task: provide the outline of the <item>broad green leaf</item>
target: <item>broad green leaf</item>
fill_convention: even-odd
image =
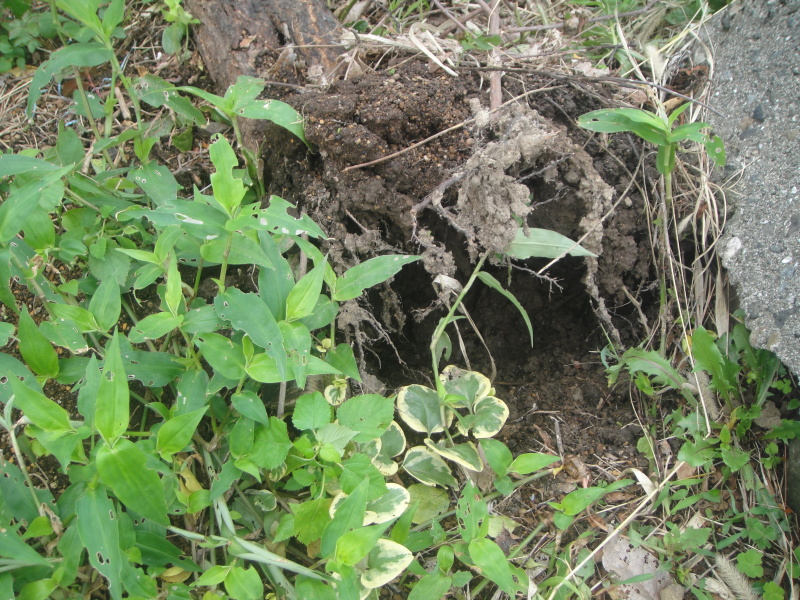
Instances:
[[[121,311],[121,298],[119,286],[116,281],[108,279],[102,282],[91,299],[88,307],[100,327],[101,331],[107,331],[113,328],[119,319]]]
[[[306,326],[309,330],[313,331],[329,327],[334,321],[339,312],[339,303],[332,301],[326,294],[321,294],[317,297],[317,301],[311,314],[299,320],[299,322]]]
[[[286,322],[299,320],[312,314],[317,304],[321,291],[325,267],[325,263],[321,263],[316,266],[298,281],[289,293],[286,302]]]
[[[352,348],[348,344],[340,343],[334,348],[329,349],[325,354],[324,360],[340,372],[357,381],[361,382],[361,377],[357,366]]]
[[[26,114],[29,119],[33,116],[36,103],[41,96],[43,90],[54,75],[69,67],[94,67],[111,60],[112,51],[100,44],[95,42],[75,43],[61,48],[50,54],[49,59],[39,66],[30,83],[26,110]]]
[[[447,422],[443,417],[443,408],[438,394],[435,390],[417,384],[401,388],[397,395],[397,410],[403,420],[414,431],[431,434],[441,432],[450,425],[452,418],[449,412]]]
[[[27,217],[23,231],[25,242],[38,252],[43,252],[48,249],[52,248],[55,244],[55,228],[52,218],[49,213],[40,206],[38,206]]]
[[[17,359],[9,354],[4,353],[0,353],[0,373],[6,374],[6,378],[0,377],[0,400],[3,404],[7,403],[14,393],[11,383],[12,378],[20,380],[32,389],[40,394],[44,394],[42,388],[35,377],[25,365]]]
[[[467,469],[478,472],[483,469],[483,464],[477,449],[473,443],[469,442],[458,444],[448,447],[443,442],[435,443],[430,438],[426,438],[425,441],[426,446],[437,454]]]
[[[9,243],[25,226],[29,216],[33,213],[45,194],[63,195],[63,182],[51,180],[59,178],[51,174],[40,179],[36,179],[25,184],[18,188],[12,190],[0,206],[0,243]]]
[[[444,575],[437,569],[432,572],[422,577],[414,586],[408,596],[408,600],[440,600],[449,591],[452,586],[452,578]]]
[[[535,228],[529,228],[529,235],[525,235],[524,229],[519,227],[514,240],[503,253],[513,258],[524,259],[533,257],[550,258],[557,258],[566,254],[573,256],[595,256],[595,255],[567,237],[551,230]]]
[[[726,153],[723,141],[719,136],[713,136],[704,140],[703,143],[709,156],[715,161],[716,165],[720,167],[725,166],[726,162]]]
[[[354,431],[338,423],[331,423],[316,430],[315,435],[320,444],[329,444],[335,448],[339,454],[343,453],[346,445],[351,441],[356,434]]]
[[[186,370],[185,365],[171,353],[163,352],[155,352],[127,349],[122,353],[124,369],[129,378],[136,379],[147,387],[155,388],[166,386]]]
[[[295,588],[298,598],[306,598],[316,600],[341,600],[337,595],[336,590],[333,586],[322,581],[302,576],[297,576],[295,580]]]
[[[580,488],[566,495],[560,503],[550,503],[553,507],[563,511],[566,515],[571,516],[577,515],[606,494],[608,490],[604,488],[596,487],[590,487],[586,488]]]
[[[253,391],[246,390],[234,394],[231,399],[232,406],[241,414],[255,421],[268,426],[269,420],[263,400],[257,396]]]
[[[469,556],[481,570],[481,574],[498,585],[505,593],[512,597],[518,592],[522,592],[528,590],[528,578],[525,571],[512,565],[498,545],[489,539],[483,538],[472,540],[469,544]]]
[[[654,114],[638,109],[616,108],[618,109],[606,109],[593,111],[580,116],[578,120],[578,125],[592,131],[608,133],[629,131],[648,141],[657,145],[665,145],[669,143],[668,136],[668,126],[661,118]]]
[[[282,378],[286,378],[286,353],[283,346],[283,335],[270,309],[258,295],[250,293],[245,293],[235,288],[229,288],[223,294],[218,294],[214,301],[216,312],[221,318],[230,322],[233,327],[246,333],[255,344],[264,348],[268,356],[274,359],[279,373]]]
[[[131,343],[138,344],[143,342],[148,339],[157,339],[165,335],[177,327],[181,325],[184,319],[183,315],[174,316],[167,312],[160,312],[147,316],[138,322],[131,330],[128,336]]]
[[[95,318],[87,309],[78,306],[58,303],[52,303],[51,309],[56,317],[74,322],[78,327],[81,333],[85,333],[95,331],[100,331],[100,327]]]
[[[213,586],[223,582],[228,573],[232,567],[231,565],[215,565],[209,569],[199,577],[197,581],[192,584],[194,586]]]
[[[58,356],[50,342],[37,327],[27,310],[23,309],[19,313],[18,332],[18,347],[21,355],[31,369],[38,375],[49,378],[57,377],[59,371]]]
[[[410,504],[410,494],[405,488],[398,484],[394,483],[386,483],[386,491],[383,495],[368,502],[365,520],[365,524],[378,523],[386,523],[401,516]]]
[[[366,455],[358,453],[351,456],[342,462],[342,472],[340,476],[340,484],[342,492],[346,494],[351,494],[362,482],[367,481],[369,485],[367,493],[367,500],[370,501],[378,498],[384,495],[387,490],[385,480],[381,474]]]
[[[127,378],[119,347],[119,334],[115,332],[110,342],[106,345],[104,362],[94,412],[94,426],[108,444],[112,444],[126,431],[129,421],[129,391]]]
[[[729,448],[723,448],[720,453],[723,461],[731,470],[733,472],[737,472],[750,462],[751,454],[736,447]]]
[[[285,320],[286,300],[295,283],[293,272],[287,260],[283,256],[273,236],[265,233],[259,233],[259,240],[262,249],[272,264],[273,269],[260,269],[258,276],[259,295],[267,306],[276,320]]]
[[[337,278],[333,294],[333,301],[344,301],[358,297],[366,289],[374,286],[387,280],[399,272],[404,265],[419,260],[419,256],[390,255],[375,257],[347,270],[341,277]]]
[[[225,228],[226,219],[222,212],[209,205],[199,201],[176,200],[165,202],[167,203],[155,210],[141,209],[141,214],[134,213],[134,217],[145,217],[155,225],[161,228],[166,228],[173,225],[178,225],[189,235],[204,241],[227,235],[229,233]]]
[[[213,333],[203,333],[195,337],[195,342],[202,352],[205,359],[213,369],[228,379],[239,381],[245,374],[245,359],[241,345],[224,336]]]
[[[711,376],[711,386],[722,394],[723,398],[730,399],[732,393],[738,389],[738,374],[740,369],[739,365],[722,355],[719,349],[710,335],[703,327],[697,327],[691,337],[691,344],[692,354],[696,362],[696,366],[693,371],[706,370]]]
[[[192,412],[176,416],[167,421],[158,431],[157,438],[156,449],[160,454],[166,458],[175,453],[180,451],[188,445],[199,424],[206,412],[207,408],[202,408]]]
[[[334,556],[335,561],[349,566],[353,566],[363,559],[377,543],[386,529],[387,524],[378,524],[357,528],[344,534],[336,541],[336,548]]]
[[[346,532],[362,527],[365,515],[369,481],[363,480],[339,507],[332,519],[327,525],[322,535],[320,553],[323,558],[331,557],[335,550],[337,540]]]
[[[37,171],[43,173],[60,170],[58,165],[44,160],[24,155],[10,154],[0,155],[0,177],[4,177],[11,176],[32,171]]]
[[[8,380],[15,398],[14,407],[22,411],[25,416],[35,425],[46,431],[58,433],[69,433],[73,432],[67,411],[55,402],[42,394],[32,389],[12,375]]]
[[[270,417],[269,427],[256,422],[254,439],[252,451],[249,456],[253,462],[261,468],[269,470],[279,467],[285,460],[292,445],[287,432],[287,423],[275,417]]]
[[[207,263],[221,264],[225,262],[230,265],[257,265],[264,268],[272,268],[268,258],[263,251],[258,243],[248,236],[234,231],[229,238],[219,238],[213,239],[200,247],[201,256]]]
[[[240,116],[255,119],[263,119],[271,121],[288,130],[310,147],[304,135],[304,130],[303,117],[296,110],[286,103],[276,100],[256,100],[254,99],[238,106],[236,111]]]
[[[223,328],[225,326],[224,322],[220,319],[213,306],[209,305],[206,305],[190,310],[184,315],[183,321],[180,327],[183,332],[189,335],[194,335],[200,333],[211,333]]]
[[[294,534],[301,543],[307,544],[321,538],[325,528],[331,520],[329,509],[331,502],[330,498],[319,498],[314,500],[310,500],[298,505],[292,504],[292,509],[295,515],[294,522]]]
[[[493,396],[487,396],[477,401],[473,408],[474,412],[474,419],[472,427],[472,434],[478,439],[494,437],[502,428],[509,415],[508,407],[504,402]]]
[[[5,346],[13,335],[15,331],[14,324],[4,322],[0,324],[0,347]]]
[[[90,564],[107,579],[110,595],[115,599],[122,598],[122,572],[126,559],[120,546],[119,525],[119,517],[113,504],[107,496],[103,486],[86,487],[84,494],[76,501],[76,522],[81,541],[87,551]]]
[[[194,561],[187,559],[181,550],[166,540],[163,533],[155,533],[148,531],[136,530],[136,547],[140,549],[142,553],[142,559],[144,564],[162,567],[172,564],[176,566],[179,566],[188,571],[200,571],[201,569]]]
[[[202,112],[192,104],[189,98],[179,95],[176,87],[168,82],[154,75],[149,74],[136,80],[136,84],[141,100],[155,107],[167,106],[185,119],[197,125],[202,125],[206,123],[206,119]]]
[[[301,389],[305,388],[307,376],[309,373],[309,363],[312,340],[310,332],[305,326],[298,322],[280,322],[279,327],[283,336],[285,350],[288,354],[289,362],[293,370],[297,386]]]
[[[176,199],[180,186],[175,179],[168,167],[159,164],[155,161],[150,161],[138,169],[131,171],[127,178],[141,188],[153,202],[156,207],[163,206]]]
[[[489,395],[492,391],[491,383],[488,377],[478,372],[465,370],[450,364],[440,373],[440,378],[448,394],[462,396],[466,399],[467,403],[462,406],[471,409],[477,401]]]
[[[213,199],[231,218],[241,203],[245,193],[244,182],[235,176],[232,171],[238,167],[238,159],[228,141],[222,136],[217,136],[217,138],[209,147],[210,158],[216,170],[210,177],[212,187],[214,192]]]
[[[492,469],[500,478],[507,474],[514,459],[512,453],[504,443],[490,438],[480,440],[480,446],[487,461]]]
[[[337,418],[339,423],[359,433],[352,439],[359,443],[364,443],[379,437],[386,431],[394,416],[394,402],[391,398],[387,398],[377,394],[362,394],[349,399],[337,408]]]
[[[164,296],[164,302],[161,309],[166,309],[170,314],[177,317],[180,313],[183,306],[182,280],[177,263],[177,259],[174,253],[170,251],[168,263]]]
[[[254,567],[244,568],[237,566],[233,566],[227,574],[224,581],[226,591],[230,597],[239,600],[261,600],[264,596],[264,585],[258,572]]]
[[[69,319],[56,318],[55,320],[42,322],[40,326],[40,330],[50,342],[56,345],[67,349],[74,354],[83,354],[89,351],[89,347],[78,326],[75,322]],[[59,365],[60,375],[62,370]]]
[[[297,400],[292,417],[293,425],[299,430],[315,430],[331,423],[332,415],[331,407],[320,392],[315,392],[300,396]]]
[[[560,460],[560,457],[541,453],[525,453],[515,458],[508,467],[507,471],[521,475],[526,475],[540,470]],[[491,440],[482,440],[481,445]]]
[[[468,543],[477,538],[485,538],[488,533],[489,522],[488,524],[489,511],[487,503],[483,498],[480,492],[472,483],[468,481],[463,490],[457,504],[456,515],[458,522],[458,527],[459,533],[464,542]]]
[[[408,450],[403,461],[402,465],[407,473],[422,483],[429,485],[440,485],[444,487],[458,487],[457,482],[451,473],[449,468],[443,459],[423,446],[418,446]]]
[[[4,557],[18,562],[22,566],[50,566],[49,561],[30,546],[24,542],[17,532],[12,528],[5,528],[0,528],[0,557]],[[13,598],[13,595],[9,595],[8,598]]]
[[[97,468],[102,480],[114,493],[118,499],[130,509],[143,516],[163,525],[169,525],[166,502],[159,475],[147,465],[147,455],[135,444],[124,438],[118,440],[114,448],[105,443],[97,452]]]
[[[515,296],[509,291],[504,289],[498,280],[488,273],[484,271],[478,271],[478,278],[485,284],[499,292],[511,302],[515,306],[522,316],[528,330],[530,338],[531,346],[533,346],[533,333],[531,321],[527,313]]]
[[[687,462],[691,467],[700,467],[709,464],[717,455],[717,449],[713,443],[707,440],[700,440],[696,442],[687,441],[682,445],[678,453],[678,460]]]
[[[412,553],[405,547],[393,541],[386,539],[379,539],[377,543],[367,556],[367,570],[361,575],[361,584],[368,589],[380,588],[404,572],[413,559]]]

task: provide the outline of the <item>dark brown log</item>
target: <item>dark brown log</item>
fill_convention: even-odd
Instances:
[[[202,23],[195,31],[195,38],[198,48],[209,73],[222,92],[241,75],[255,76],[267,80],[276,80],[303,85],[307,83],[306,76],[310,69],[323,75],[334,72],[341,49],[338,45],[342,31],[341,27],[322,0],[187,0],[187,9]],[[255,150],[264,125],[252,122],[243,126],[246,145]]]

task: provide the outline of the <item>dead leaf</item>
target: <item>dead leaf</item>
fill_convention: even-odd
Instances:
[[[635,548],[624,538],[617,536],[605,546],[602,561],[603,566],[616,580],[623,581],[633,577],[652,573],[652,578],[646,581],[621,585],[616,588],[617,597],[629,600],[660,600],[660,592],[674,583],[670,575],[660,569],[660,561],[643,548]]]

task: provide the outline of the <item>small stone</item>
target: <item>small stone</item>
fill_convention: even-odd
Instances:
[[[757,121],[762,122],[766,119],[766,115],[762,103],[758,103],[754,109],[752,117]]]

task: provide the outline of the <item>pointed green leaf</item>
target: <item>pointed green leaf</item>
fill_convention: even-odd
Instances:
[[[344,301],[358,297],[366,289],[383,282],[395,275],[405,265],[419,260],[419,256],[390,255],[375,257],[347,270],[341,277],[337,278],[333,295],[333,301]]]
[[[119,519],[113,504],[102,486],[86,487],[85,494],[76,501],[76,520],[80,539],[87,552],[90,564],[106,578],[112,598],[122,598],[122,571],[126,559],[120,546]]]
[[[313,314],[315,308],[321,291],[326,264],[322,263],[317,265],[309,272],[298,281],[289,293],[286,302],[286,322],[298,320]]]
[[[257,294],[245,293],[235,288],[230,288],[215,298],[214,303],[217,314],[222,318],[230,322],[233,327],[246,333],[254,343],[264,348],[267,354],[275,360],[278,371],[282,377],[286,377],[286,353],[283,346],[283,336],[276,320],[269,308]]]
[[[169,525],[167,514],[167,507],[161,481],[157,473],[146,465],[148,455],[135,444],[124,438],[119,440],[113,448],[106,443],[97,451],[97,468],[103,482],[108,485],[120,501],[126,506],[140,515],[163,525]]]
[[[364,558],[373,548],[381,537],[387,526],[386,524],[378,524],[364,527],[360,527],[345,533],[337,540],[334,561],[350,566],[354,566]]]
[[[195,337],[195,342],[202,352],[205,359],[213,369],[228,379],[237,381],[245,375],[245,359],[241,345],[222,335],[213,333],[203,333]]]
[[[489,438],[480,440],[480,446],[485,456],[487,461],[492,469],[499,477],[503,477],[508,471],[513,461],[513,456],[507,446],[502,442]]]
[[[200,247],[200,253],[204,260],[210,263],[219,264],[226,262],[230,265],[236,265],[241,264],[250,265],[254,264],[267,269],[272,268],[270,261],[258,243],[248,236],[234,231],[228,243],[228,237],[212,239]]]
[[[57,353],[48,339],[38,329],[27,310],[20,311],[18,326],[18,345],[20,353],[25,361],[36,374],[49,378],[55,378],[58,374],[59,370]]]
[[[516,473],[520,475],[526,475],[540,470],[560,460],[560,457],[546,454],[536,453],[525,453],[517,457],[508,467],[508,472]],[[490,440],[482,440],[481,443],[487,442]]]
[[[507,594],[513,598],[517,592],[528,591],[528,578],[525,571],[512,565],[498,545],[489,539],[481,538],[472,540],[469,544],[469,556],[481,570],[482,575],[495,583]]]
[[[68,433],[73,432],[67,411],[52,400],[30,388],[14,376],[10,376],[8,381],[14,394],[14,407],[22,411],[25,416],[35,425],[46,431],[60,433]]]
[[[166,457],[180,451],[189,444],[199,424],[206,412],[207,408],[202,408],[191,412],[176,416],[168,420],[158,431],[156,449],[159,453]]]
[[[425,441],[426,446],[440,456],[456,463],[467,469],[478,472],[483,469],[483,464],[477,449],[472,442],[458,444],[448,447],[443,443],[434,443],[432,439],[426,438]]]
[[[209,153],[216,170],[210,177],[214,194],[213,198],[229,217],[234,216],[234,212],[240,205],[245,193],[244,185],[242,180],[234,176],[233,170],[238,168],[238,159],[229,142],[222,136],[218,136],[209,148]]]
[[[573,256],[595,256],[595,255],[570,239],[554,231],[536,228],[529,228],[529,235],[525,235],[524,229],[519,227],[514,240],[505,251],[506,255],[518,259],[525,259],[533,257],[556,258],[566,254]]]
[[[111,340],[105,348],[105,356],[94,413],[94,426],[107,443],[114,443],[118,437],[124,434],[129,422],[129,392],[128,383],[119,348],[119,334],[115,332]]]
[[[305,326],[298,322],[280,322],[279,327],[283,336],[285,349],[288,354],[289,361],[293,370],[297,386],[301,389],[305,388],[307,376],[309,372],[310,352],[312,341],[311,335],[309,331]]]
[[[429,485],[440,485],[444,487],[457,487],[458,483],[452,475],[449,468],[443,459],[423,446],[418,446],[408,450],[403,461],[403,467],[407,473],[422,483]]]
[[[107,331],[113,328],[119,319],[121,311],[121,298],[119,286],[115,280],[107,279],[101,283],[92,297],[88,307],[100,327],[101,331]]]
[[[256,422],[269,426],[269,420],[263,400],[257,396],[253,391],[245,390],[234,394],[231,399],[232,406],[241,414],[251,419]]]
[[[347,532],[362,526],[365,514],[369,482],[364,479],[338,508],[331,521],[325,528],[322,536],[320,553],[322,557],[329,557],[334,553],[338,539]]]
[[[326,527],[331,520],[329,513],[329,509],[331,502],[330,498],[319,498],[314,500],[310,500],[298,505],[291,505],[295,515],[294,522],[294,534],[301,543],[308,544],[316,540],[320,539]]]
[[[256,100],[254,99],[237,107],[237,113],[241,116],[256,119],[263,119],[271,121],[288,130],[310,147],[304,135],[304,127],[303,118],[296,110],[286,103],[276,100]]]
[[[157,339],[165,335],[180,325],[184,319],[183,315],[175,316],[167,312],[162,312],[153,314],[147,316],[136,324],[131,330],[128,337],[131,343],[138,344],[143,342],[148,339]]]
[[[484,271],[480,271],[478,274],[478,278],[490,287],[491,287],[500,293],[510,301],[515,306],[522,316],[528,330],[530,338],[531,346],[533,346],[533,334],[532,325],[528,314],[513,294],[509,291],[504,289],[498,280],[488,273]]]

